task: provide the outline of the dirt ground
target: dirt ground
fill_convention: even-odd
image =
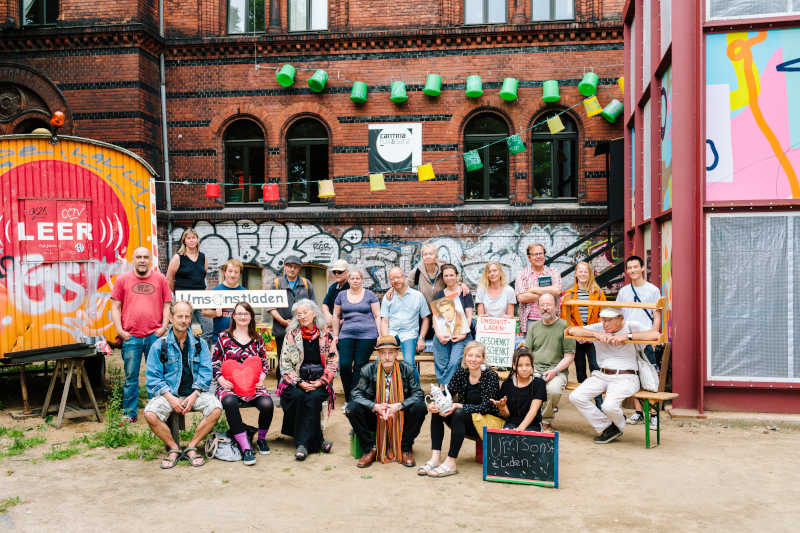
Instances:
[[[459,475],[439,480],[415,475],[417,471],[394,463],[357,470],[348,445],[349,424],[340,409],[341,397],[327,427],[325,436],[335,443],[331,455],[312,455],[304,462],[294,461],[292,442],[278,434],[282,413],[278,408],[268,437],[273,453],[258,457],[255,467],[213,460],[198,470],[184,465],[168,471],[159,470],[157,461],[119,459],[120,450],[97,448],[63,460],[43,460],[42,456],[54,446],[103,429],[101,424],[83,419],[64,422],[61,428],[38,430],[48,441],[17,456],[0,458],[0,503],[11,497],[21,502],[0,513],[0,531],[59,532],[139,531],[161,527],[171,532],[198,531],[460,531],[533,531],[544,520],[549,531],[797,531],[800,524],[797,448],[800,444],[800,431],[787,426],[770,429],[758,422],[727,423],[673,420],[663,415],[661,447],[645,450],[643,426],[629,426],[621,440],[605,446],[592,443],[593,431],[564,396],[554,425],[559,432],[559,489],[481,481],[482,467],[473,460],[474,444],[466,440],[459,459]],[[19,410],[17,383],[2,381],[0,427],[35,428],[42,424],[41,418],[13,421],[9,412]],[[418,463],[424,462],[430,454],[430,434],[427,420],[414,448]],[[46,382],[32,379],[33,405],[41,405]],[[424,388],[432,379],[432,368],[423,367]],[[255,423],[254,409],[247,409],[244,420]]]

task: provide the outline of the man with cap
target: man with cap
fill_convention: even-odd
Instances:
[[[357,462],[357,467],[366,468],[376,460],[384,463],[396,461],[407,467],[416,466],[412,448],[414,440],[418,435],[427,413],[422,390],[412,364],[398,359],[400,348],[394,335],[382,335],[377,340],[375,348],[380,358],[362,368],[357,386],[351,391],[351,400],[347,405],[345,411],[364,454]]]
[[[570,400],[593,427],[598,435],[594,440],[597,443],[608,443],[621,437],[625,424],[625,417],[621,407],[622,402],[640,389],[635,341],[646,341],[659,339],[659,331],[634,321],[625,321],[621,307],[604,307],[599,314],[601,322],[582,327],[575,326],[568,328],[567,333],[573,336],[593,338],[599,370],[596,370],[570,394]],[[605,392],[605,398],[600,408],[595,405],[594,397]]]
[[[350,289],[348,278],[348,270],[349,266],[346,260],[342,259],[338,259],[331,265],[329,269],[333,276],[334,282],[329,286],[323,301],[322,308],[324,314],[329,323],[331,320],[332,312],[336,298],[340,292]]]
[[[308,279],[299,275],[302,264],[301,260],[295,255],[289,255],[284,261],[284,274],[274,278],[274,290],[287,290],[287,307],[268,309],[273,319],[272,333],[275,339],[278,357],[280,359],[286,328],[291,318],[292,307],[297,300],[308,299],[315,301],[315,297],[313,287]]]

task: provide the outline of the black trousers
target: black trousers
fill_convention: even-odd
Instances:
[[[476,439],[481,438],[473,424],[471,414],[466,414],[462,408],[456,408],[449,416],[443,417],[437,413],[432,414],[431,425],[431,432],[432,450],[441,450],[444,434],[444,423],[451,429],[450,445],[448,456],[452,458],[457,458],[465,436],[469,436]]]
[[[358,439],[362,450],[368,451],[375,447],[375,440],[371,433],[375,431],[377,426],[377,415],[372,410],[354,401],[347,403],[346,413],[354,432]],[[413,443],[419,434],[427,412],[424,402],[414,402],[404,410],[403,433],[401,439],[401,450],[405,452],[412,451]]]
[[[594,344],[590,342],[585,343],[576,343],[575,356],[574,362],[575,362],[576,375],[578,382],[582,382],[595,370],[599,369],[596,359]],[[589,369],[588,376],[586,371],[587,360]]]
[[[221,402],[232,434],[235,435],[246,431],[241,416],[240,407],[255,407],[259,410],[258,429],[268,430],[272,420],[274,411],[274,405],[271,398],[267,396],[257,397],[249,401],[244,401],[235,395],[231,394],[224,397]]]
[[[323,439],[320,424],[320,420],[322,404],[328,397],[327,387],[320,387],[309,392],[304,391],[299,387],[292,385],[285,389],[281,395],[281,407],[284,411],[284,415],[281,433],[294,437],[297,446],[304,445],[310,453],[315,453],[321,449]]]
[[[285,334],[277,335],[273,335],[276,344],[277,358],[277,362],[275,371],[276,375],[276,378],[280,381],[281,376],[280,371],[280,361],[283,343],[285,338]]]

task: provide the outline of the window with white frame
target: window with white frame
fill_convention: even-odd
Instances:
[[[574,19],[574,0],[532,0],[532,21],[546,21],[569,20]]]
[[[778,16],[796,14],[800,13],[800,0],[707,0],[706,7],[706,15],[709,20],[741,18],[750,18],[772,16]]]
[[[265,0],[228,0],[227,25],[227,33],[232,34],[265,32]]]
[[[309,31],[326,30],[328,27],[328,0],[289,0],[289,31]]]
[[[494,24],[506,22],[506,0],[464,0],[464,18],[465,24]]]

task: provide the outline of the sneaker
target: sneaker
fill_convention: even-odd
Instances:
[[[644,424],[644,418],[642,413],[637,411],[632,415],[626,419],[626,423],[632,425]]]
[[[594,438],[594,443],[609,443],[621,437],[623,433],[617,427],[617,426],[612,423],[611,425],[604,430],[602,434]]]
[[[124,423],[129,424],[133,424],[137,423],[138,418],[136,416],[132,417],[126,415],[122,415],[124,416],[121,416],[121,421]]]
[[[242,452],[242,458],[244,465],[250,466],[255,464],[256,462],[255,456],[253,451],[250,447]]]
[[[649,428],[654,431],[658,429],[658,415],[651,415],[650,418],[650,424]]]
[[[270,449],[265,439],[258,439],[256,442],[256,448],[258,449],[259,453],[263,455],[267,455],[270,454]]]

